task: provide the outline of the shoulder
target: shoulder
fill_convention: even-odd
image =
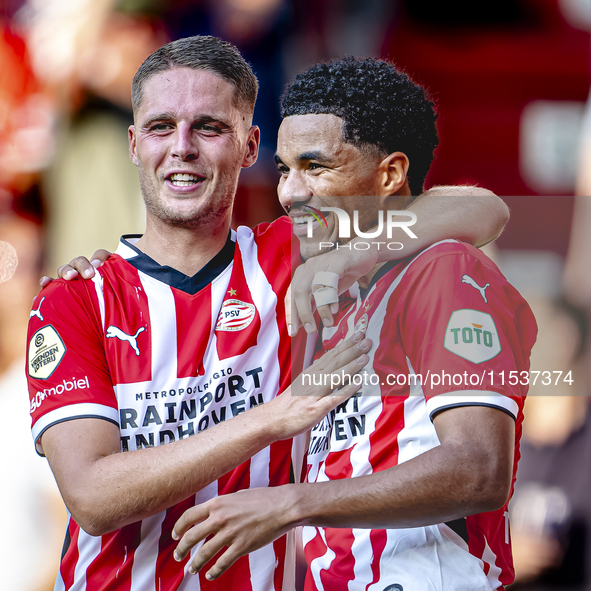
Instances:
[[[291,223],[287,216],[283,216],[272,222],[260,224],[253,229],[242,227],[238,228],[237,232],[239,244],[243,240],[251,240],[256,244],[258,251],[258,258],[262,265],[266,266],[270,264],[283,267],[289,269],[298,265],[300,260],[299,255],[299,244],[293,235]]]
[[[478,249],[470,245],[454,240],[445,240],[426,249],[411,259],[404,262],[395,270],[384,277],[386,283],[391,284],[395,281],[400,284],[396,290],[389,288],[390,295],[396,294],[396,306],[405,314],[413,310],[423,310],[430,309],[439,313],[463,309],[477,310],[489,314],[500,314],[504,321],[531,326],[535,331],[535,320],[527,302],[514,286],[510,284],[493,261]]]
[[[41,290],[34,300],[31,313],[33,318],[33,312],[41,313],[41,305],[44,312],[50,309],[60,309],[60,307],[76,302],[87,302],[93,299],[92,295],[95,290],[95,281],[78,278],[77,279],[68,281],[61,279],[57,279],[51,282],[48,286]]]
[[[76,318],[76,324],[85,324],[85,320],[96,322],[100,315],[100,303],[105,284],[112,284],[125,280],[125,274],[133,272],[133,267],[118,255],[113,255],[98,269],[93,279],[79,279],[71,280],[57,279],[41,290],[34,300],[30,314],[29,328],[34,327],[39,323],[46,322],[72,324],[72,318]]]
[[[408,268],[418,272],[429,266],[432,270],[443,269],[455,266],[480,266],[489,272],[499,276],[506,281],[500,270],[494,262],[479,249],[469,244],[453,239],[449,239],[438,242],[432,245],[411,258],[408,263]]]

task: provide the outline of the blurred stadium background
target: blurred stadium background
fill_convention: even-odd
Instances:
[[[591,589],[591,429],[588,425],[589,355],[585,340],[591,299],[591,108],[588,101],[591,78],[591,0],[501,0],[469,3],[413,0],[2,0],[0,6],[0,409],[2,416],[0,466],[4,480],[0,496],[0,572],[9,591],[42,591],[52,588],[60,552],[64,516],[57,490],[44,460],[36,458],[28,430],[27,396],[23,372],[26,322],[39,277],[79,254],[90,256],[98,246],[114,250],[120,234],[143,231],[143,211],[136,170],[127,157],[127,126],[131,123],[130,84],[134,72],[147,55],[169,40],[196,34],[213,34],[235,43],[257,73],[261,87],[254,121],[262,128],[262,148],[258,164],[242,173],[234,223],[253,225],[280,216],[275,190],[278,176],[272,159],[279,122],[278,98],[286,83],[314,62],[346,54],[388,57],[431,91],[439,112],[440,146],[426,185],[476,183],[503,196],[513,212],[507,230],[488,251],[508,277],[528,297],[541,326],[532,369],[571,371],[575,383],[532,388],[528,402],[524,433],[523,456],[512,515],[518,589]]]

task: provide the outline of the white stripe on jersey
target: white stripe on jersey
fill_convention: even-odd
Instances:
[[[198,575],[188,575],[187,573],[188,565],[190,564],[190,560],[185,567],[185,575],[182,581],[179,586],[177,591],[201,591],[200,579]],[[193,557],[195,552],[202,546],[203,542],[200,542],[197,546],[193,548],[194,552],[191,552],[191,561]]]
[[[416,582],[421,581],[421,591],[491,591],[489,583],[481,567],[481,561],[461,548],[441,533],[437,525],[416,528],[409,528],[398,530],[386,530],[387,542],[381,557],[379,567],[380,579],[368,587],[368,591],[383,591],[385,585],[397,583],[405,589],[412,589],[416,587]],[[398,556],[396,560],[391,559],[394,555]]]
[[[216,367],[219,361],[219,357],[217,351],[217,335],[215,331],[215,327],[220,313],[220,309],[217,304],[221,305],[228,290],[230,280],[234,264],[234,260],[211,284],[211,316],[210,321],[211,325],[210,332],[210,339],[204,355],[203,362],[204,367]]]
[[[61,572],[61,570],[58,570],[56,580],[53,591],[65,591],[65,584],[62,577]]]
[[[251,577],[251,582],[253,591],[268,591],[269,580],[272,580],[277,558],[276,557],[272,543],[248,554]],[[267,447],[251,457],[250,468],[250,477],[251,485],[255,482],[257,487],[269,487],[270,448]]]
[[[135,550],[131,576],[131,584],[130,591],[157,591],[159,587],[155,584],[156,572],[156,567],[159,549],[159,542],[162,531],[162,522],[166,515],[166,511],[162,511],[158,513],[142,520],[141,531],[141,543]]]
[[[95,537],[88,534],[80,527],[78,539],[78,550],[79,556],[75,568],[74,584],[69,591],[84,591],[86,588],[86,573],[88,568],[101,552],[102,542],[102,537]]]
[[[176,310],[174,298],[171,287],[138,270],[139,277],[147,297],[150,319],[152,374],[152,383],[163,384],[176,380],[177,374],[178,359],[177,355]]]
[[[126,243],[121,240],[118,245],[116,250],[116,254],[127,260],[140,256],[137,251],[129,247]],[[129,244],[134,244],[139,241],[140,237],[138,236],[134,236],[125,238]]]
[[[65,591],[65,584],[62,577],[61,568],[58,567],[58,571],[57,573],[56,580],[53,591]],[[69,528],[70,521],[72,518],[71,514],[66,507],[66,534]]]
[[[244,276],[252,297],[253,302],[258,311],[261,324],[261,333],[266,335],[264,342],[257,341],[257,353],[263,346],[267,351],[272,350],[277,351],[279,346],[279,334],[276,315],[277,298],[269,282],[258,263],[258,247],[251,232],[248,228],[240,227],[237,232],[237,239],[243,261]],[[269,544],[249,554],[249,562],[253,591],[264,591],[268,589],[269,583],[272,579],[277,559],[273,544]],[[270,449],[268,446],[253,456],[250,461],[250,486],[264,487],[269,486]],[[267,370],[264,379],[271,384],[274,391],[279,393],[280,375],[279,362],[272,364]]]
[[[482,556],[482,560],[489,564],[490,568],[487,577],[491,585],[492,589],[496,589],[501,586],[501,582],[499,581],[499,577],[502,573],[502,569],[496,565],[497,556],[490,547],[486,538],[486,536],[484,536],[485,547]]]
[[[435,428],[426,411],[426,403],[422,387],[416,382],[411,384],[408,398],[404,402],[404,426],[398,434],[399,457],[398,462],[400,464],[416,457],[440,444]],[[407,356],[406,360],[410,375],[416,374]]]
[[[103,277],[100,273],[96,272],[92,280],[94,284],[98,302],[102,325],[103,334],[105,330],[105,303],[104,298]]]
[[[270,591],[274,590],[273,579],[274,572],[277,564],[277,559],[275,556],[273,544],[271,543],[249,554],[250,581],[252,586],[252,591]]]
[[[261,324],[261,334],[265,334],[264,342],[257,341],[257,354],[260,352],[265,355],[270,351],[278,351],[280,338],[276,310],[278,304],[276,295],[262,269],[258,261],[258,246],[255,241],[252,232],[249,228],[239,227],[237,234],[237,238],[243,261],[244,275],[254,303],[259,312]],[[266,371],[265,379],[272,387],[275,392],[279,393],[280,375],[280,369],[278,361]]]
[[[354,537],[354,541],[351,547],[351,552],[354,558],[354,579],[348,582],[348,591],[363,591],[367,585],[367,581],[373,580],[373,574],[371,566],[374,558],[370,540],[371,529],[366,529],[355,528],[351,530]]]

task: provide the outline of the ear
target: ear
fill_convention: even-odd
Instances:
[[[133,163],[137,166],[138,165],[137,148],[135,126],[131,125],[128,129],[129,148],[130,158]]]
[[[385,196],[395,195],[393,194],[403,193],[408,189],[407,176],[410,163],[408,157],[403,152],[393,152],[384,158],[379,164],[380,178],[380,193]]]
[[[249,131],[248,136],[246,147],[246,151],[241,165],[243,168],[247,168],[251,166],[256,162],[258,155],[260,140],[260,129],[256,126],[252,126]]]

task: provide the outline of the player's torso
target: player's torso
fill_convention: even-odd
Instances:
[[[437,325],[423,322],[419,334],[408,332],[409,321],[413,320],[413,307],[407,303],[418,297],[412,286],[420,279],[423,293],[428,289],[434,299],[446,300],[457,283],[461,294],[467,294],[468,304],[460,301],[457,308],[477,308],[478,318],[487,316],[488,308],[478,308],[480,292],[464,281],[462,272],[442,289],[437,274],[425,283],[421,267],[412,261],[410,265],[402,264],[392,268],[340,316],[336,327],[323,330],[323,348],[330,349],[342,338],[362,328],[373,342],[369,362],[360,378],[362,384],[359,394],[337,409],[312,430],[308,459],[308,481],[317,482],[360,476],[387,469],[412,459],[440,444],[429,414],[428,397],[422,385],[431,366],[417,353],[426,347],[434,351],[441,349],[449,357],[439,364],[453,374],[457,358],[491,359],[499,343],[497,334],[493,334],[493,348],[488,342],[474,340],[469,352],[452,345],[447,351],[447,341],[457,333],[463,335],[464,325],[458,330],[448,320],[459,316],[444,305]],[[421,528],[369,530],[359,529],[305,528],[304,539],[309,566],[307,589],[339,589],[345,585],[378,591],[385,588],[400,591],[416,588],[439,590],[489,590],[510,579],[510,551],[506,534],[506,522],[501,511],[469,517],[458,524],[438,524]],[[520,434],[521,410],[517,416],[516,443]],[[454,245],[443,245],[443,249],[453,249]],[[433,256],[434,249],[421,263]]]
[[[104,347],[119,407],[123,451],[164,444],[193,435],[272,399],[278,394],[282,368],[287,360],[279,358],[280,331],[276,318],[277,297],[271,285],[260,269],[235,260],[210,284],[193,295],[162,282],[120,261],[105,269],[98,294],[104,313]]]
[[[93,302],[102,325],[104,355],[115,395],[121,438],[122,453],[157,446],[194,436],[274,398],[290,377],[290,345],[281,318],[284,294],[289,282],[289,269],[275,272],[272,263],[261,264],[260,252],[251,232],[245,229],[237,235],[238,245],[222,270],[204,287],[186,282],[139,263],[134,266],[123,258],[133,259],[132,248],[123,245],[95,279]],[[230,588],[241,591],[281,589],[287,550],[285,537],[238,561],[219,581],[208,582],[201,573],[197,577],[186,574],[187,561],[181,564],[172,559],[176,544],[171,537],[172,527],[186,509],[215,496],[246,488],[285,484],[290,478],[291,441],[275,443],[184,501],[151,517],[100,538],[92,538],[71,521],[57,588],[94,591],[123,588],[138,591],[194,589],[220,590]]]

